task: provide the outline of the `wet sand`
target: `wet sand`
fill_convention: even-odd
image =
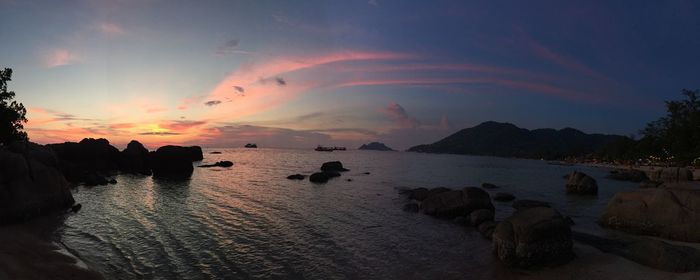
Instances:
[[[79,259],[69,253],[66,249],[51,241],[49,237],[50,234],[46,227],[50,227],[50,223],[43,218],[38,221],[33,221],[27,224],[4,226],[0,227],[0,280],[11,279],[67,279],[105,279],[98,273],[91,270]]]

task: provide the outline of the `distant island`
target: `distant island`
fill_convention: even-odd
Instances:
[[[595,153],[607,145],[627,138],[617,135],[587,134],[572,128],[566,128],[558,130],[548,128],[531,130],[520,128],[510,123],[503,123],[488,121],[474,127],[461,130],[435,143],[415,146],[407,150],[411,152],[438,153],[528,158],[559,159],[584,156]]]
[[[372,142],[368,144],[364,144],[359,147],[358,150],[366,150],[385,151],[395,151],[383,143],[379,142]]]

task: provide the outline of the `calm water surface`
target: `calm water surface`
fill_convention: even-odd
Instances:
[[[599,231],[594,222],[611,196],[620,190],[637,188],[635,184],[604,179],[607,170],[578,166],[553,166],[542,161],[449,155],[437,155],[399,152],[350,151],[326,153],[298,150],[252,149],[217,149],[223,154],[210,154],[205,150],[205,163],[229,159],[236,164],[231,168],[196,168],[192,178],[186,181],[170,181],[141,176],[119,175],[117,185],[78,189],[73,196],[84,206],[80,212],[69,217],[58,233],[63,243],[80,254],[85,261],[110,279],[281,279],[451,279],[455,278],[490,279],[502,269],[492,256],[490,242],[481,238],[474,229],[419,214],[403,212],[401,208],[408,200],[398,194],[397,188],[477,186],[484,182],[495,183],[518,197],[548,201],[576,222],[576,230]],[[317,170],[324,161],[341,160],[350,171],[324,185],[316,185],[309,182],[287,180],[285,176],[296,173],[309,174]],[[584,171],[598,180],[600,194],[596,197],[566,196],[563,175],[574,170]],[[494,202],[497,209],[497,219],[507,217],[511,212],[510,203]]]

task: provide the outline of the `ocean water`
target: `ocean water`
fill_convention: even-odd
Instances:
[[[301,150],[255,149],[215,149],[223,154],[211,154],[205,149],[204,163],[226,160],[235,162],[232,168],[196,168],[191,180],[182,181],[159,180],[144,176],[119,175],[115,185],[76,189],[74,197],[83,206],[81,211],[68,217],[57,234],[61,241],[90,265],[110,279],[482,279],[504,278],[504,268],[492,255],[490,241],[484,239],[472,228],[421,214],[401,211],[407,199],[398,193],[398,188],[479,186],[483,181],[503,186],[490,192],[505,191],[522,198],[548,201],[564,214],[571,216],[576,223],[574,230],[600,231],[595,221],[615,191],[637,188],[636,184],[605,179],[608,170],[590,167],[548,165],[545,161],[470,156],[368,151],[320,152]],[[575,170],[582,171],[598,179],[599,195],[591,197],[566,195],[562,176]],[[351,170],[325,184],[289,180],[285,177],[295,173],[312,174],[324,162],[338,159]],[[513,213],[509,203],[494,202],[499,220]]]

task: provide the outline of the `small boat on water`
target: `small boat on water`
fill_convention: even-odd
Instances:
[[[244,146],[246,148],[257,148],[257,145],[254,143],[249,143]]]
[[[326,152],[339,151],[343,151],[347,150],[346,147],[325,147],[320,145],[315,148],[315,151],[322,151]]]

